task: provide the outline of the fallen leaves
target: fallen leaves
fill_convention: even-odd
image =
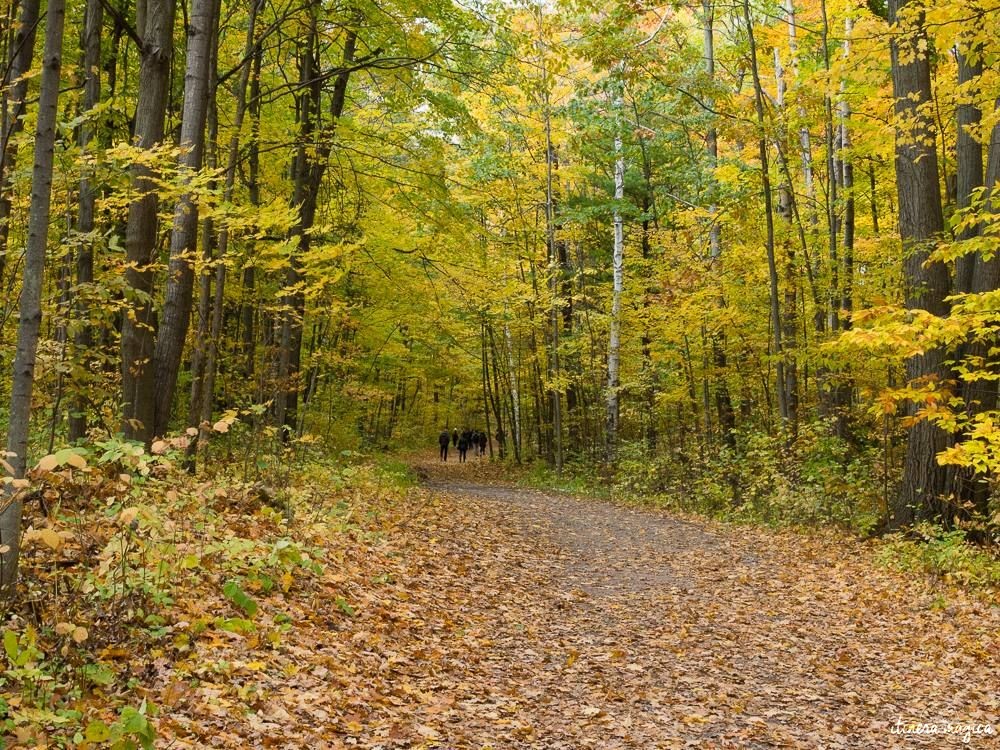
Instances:
[[[93,650],[111,678],[131,675],[136,693],[161,709],[155,721],[163,746],[201,748],[593,748],[900,747],[921,741],[888,733],[893,721],[939,718],[997,723],[999,611],[949,588],[947,607],[934,606],[942,592],[873,566],[867,548],[848,540],[705,524],[562,496],[468,482],[479,469],[462,469],[464,483],[402,494],[371,484],[344,488],[345,505],[317,475],[290,526],[249,488],[191,481],[163,492],[164,503],[189,503],[187,514],[143,503],[141,535],[160,529],[175,540],[174,602],[155,639],[142,643],[106,644],[105,626],[69,616],[54,627],[62,642]],[[32,532],[37,546],[59,535],[62,555],[82,555],[81,541],[46,527]],[[105,523],[110,534],[141,517],[129,504]],[[254,565],[261,557],[287,563],[279,575]]]

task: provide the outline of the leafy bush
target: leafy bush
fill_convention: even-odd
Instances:
[[[156,650],[185,654],[197,651],[200,641],[225,631],[277,645],[289,627],[282,602],[314,590],[324,574],[325,548],[331,534],[369,535],[368,515],[358,512],[354,499],[393,498],[411,477],[398,465],[372,466],[361,455],[318,456],[318,449],[303,450],[293,473],[284,466],[258,481],[243,481],[240,463],[220,464],[199,477],[182,470],[186,436],[154,443],[152,451],[120,438],[64,450],[43,459],[30,475],[31,491],[43,502],[26,505],[19,604],[6,616],[0,663],[0,737],[11,736],[22,746],[43,737],[49,742],[121,750],[152,747],[155,739],[154,706],[127,704],[136,670],[127,657]],[[335,604],[343,616],[353,616],[355,607],[342,595]]]
[[[880,520],[883,504],[883,477],[876,447],[859,447],[829,434],[829,426],[822,422],[803,424],[796,439],[786,448],[765,432],[748,430],[740,434],[736,453],[727,446],[705,446],[692,441],[686,449],[678,447],[650,454],[642,443],[624,444],[621,449],[612,488],[613,496],[630,502],[646,502],[725,519],[774,525],[791,524],[801,525],[834,524],[868,534]]]
[[[886,538],[886,543],[879,549],[879,558],[882,563],[907,572],[924,572],[941,578],[947,581],[977,588],[1000,589],[1000,559],[989,551],[971,544],[967,539],[965,530],[947,530],[939,526],[925,523],[916,526],[909,535],[897,534]]]

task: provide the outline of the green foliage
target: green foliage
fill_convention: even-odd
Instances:
[[[969,542],[965,531],[959,529],[947,530],[937,525],[925,523],[917,526],[909,534],[896,534],[886,538],[885,544],[879,547],[879,558],[883,563],[906,572],[917,572],[930,574],[962,585],[996,591],[1000,588],[1000,558],[990,552]]]
[[[121,707],[118,719],[109,725],[99,719],[90,720],[82,730],[84,714],[77,710],[59,705],[59,693],[71,684],[75,673],[82,678],[82,687],[108,687],[114,683],[115,673],[85,653],[78,651],[86,639],[87,630],[66,625],[57,627],[55,631],[67,633],[66,643],[60,653],[47,654],[41,648],[38,631],[27,625],[20,634],[8,628],[3,633],[3,648],[8,664],[0,681],[8,697],[12,694],[8,688],[20,686],[21,690],[16,709],[7,699],[0,698],[0,728],[8,735],[39,725],[47,725],[73,737],[74,743],[89,742],[92,746],[118,750],[152,749],[156,737],[155,730],[148,717],[155,714],[155,709],[144,700],[138,708],[126,705]],[[71,687],[69,697],[80,697],[80,687]],[[0,738],[0,749],[6,746]]]
[[[541,461],[536,461],[527,467],[525,471],[517,475],[517,482],[521,486],[555,490],[570,493],[586,494],[594,496],[608,496],[608,489],[599,479],[594,468],[582,462],[571,462],[566,464],[561,473],[556,471],[549,465]]]
[[[378,482],[384,486],[397,490],[403,490],[417,485],[418,479],[409,463],[398,458],[384,455],[380,455],[377,459]]]
[[[806,525],[833,524],[865,534],[874,530],[881,517],[884,500],[879,451],[875,445],[864,450],[830,434],[828,425],[822,422],[802,426],[796,439],[784,449],[765,433],[750,432],[740,435],[738,454],[723,446],[704,447],[694,443],[687,449],[678,448],[649,455],[643,443],[630,443],[621,448],[612,490],[614,496],[630,502],[652,503],[729,520],[756,522],[771,525]]]
[[[115,750],[151,747],[154,739],[152,706],[133,708],[116,698],[100,704],[119,713],[115,720],[76,707],[102,696],[128,695],[131,671],[116,656],[101,655],[110,641],[112,652],[125,653],[116,643],[128,643],[128,651],[141,654],[153,649],[180,654],[196,653],[199,640],[224,631],[276,645],[291,622],[281,610],[282,599],[290,592],[314,587],[325,572],[322,543],[331,533],[362,534],[365,518],[356,518],[351,498],[358,492],[371,497],[398,492],[405,477],[395,463],[381,469],[364,462],[363,456],[312,457],[291,482],[282,472],[286,501],[296,506],[294,522],[269,504],[257,483],[245,483],[220,470],[208,483],[190,476],[169,459],[173,449],[160,447],[146,476],[131,473],[149,453],[126,441],[108,440],[100,448],[107,456],[74,448],[74,455],[91,457],[91,466],[69,472],[56,465],[34,478],[59,511],[25,537],[29,562],[23,573],[35,599],[47,606],[57,603],[50,590],[74,590],[72,612],[43,613],[43,619],[66,618],[36,630],[16,617],[0,638],[4,667],[0,681],[4,697],[18,696],[17,705],[0,704],[0,726],[4,734],[20,732],[27,736],[39,726],[49,726],[51,738]],[[76,550],[82,541],[98,550],[69,569],[51,563],[63,550]],[[356,616],[357,605],[338,595],[333,603],[344,616]],[[70,502],[88,507],[84,515],[68,512]],[[206,601],[210,603],[202,616],[191,616]]]
[[[121,709],[118,719],[109,725],[100,720],[93,720],[88,723],[85,730],[74,737],[75,742],[86,742],[94,747],[105,748],[109,750],[136,750],[140,747],[144,750],[152,750],[156,737],[155,729],[148,717],[155,714],[154,708],[144,700],[137,709],[126,705]]]
[[[235,605],[241,609],[251,618],[255,616],[258,610],[258,606],[256,602],[240,588],[239,584],[236,580],[230,579],[223,585],[223,592],[227,598]]]

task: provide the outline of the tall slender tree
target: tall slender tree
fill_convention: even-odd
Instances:
[[[154,435],[163,435],[168,428],[176,385],[191,315],[194,278],[194,266],[198,234],[198,206],[191,192],[185,192],[175,205],[165,297],[155,351],[155,405],[152,429]],[[187,179],[202,166],[209,95],[208,90],[218,18],[218,0],[192,0],[187,27],[186,68],[180,139],[180,166]]]
[[[289,259],[283,295],[278,376],[280,381],[275,410],[278,424],[282,426],[283,434],[288,438],[298,427],[299,379],[305,305],[301,260],[308,253],[318,208],[320,190],[334,143],[336,127],[347,103],[347,89],[357,52],[358,32],[355,26],[360,20],[357,13],[350,14],[350,24],[343,32],[342,58],[339,69],[332,75],[324,76],[318,65],[321,3],[314,3],[310,9],[309,30],[300,50],[299,138],[293,168],[294,186],[292,203],[297,209],[297,219],[290,234],[297,246]],[[328,77],[333,81],[324,128],[319,126],[323,103],[323,83]]]
[[[624,282],[624,221],[622,211],[622,203],[624,199],[625,161],[621,128],[622,123],[621,112],[624,106],[624,61],[618,67],[613,82],[614,89],[612,107],[614,114],[614,192],[612,268],[612,297],[607,361],[608,379],[606,401],[606,458],[609,462],[614,460],[617,450],[620,410],[619,402],[620,390],[620,365],[622,298]]]
[[[728,359],[723,331],[717,329],[711,333],[712,361],[714,369],[714,385],[717,422],[724,444],[731,449],[735,449],[735,414],[727,380]],[[713,0],[702,0],[702,59],[709,87],[715,85],[715,9]],[[709,205],[709,257],[717,275],[722,272],[722,230],[718,207],[714,201]],[[709,169],[712,174],[718,165],[718,130],[714,111],[708,111],[709,120],[705,138]],[[725,299],[719,291],[717,305],[720,310],[726,308]],[[714,197],[718,187],[713,175],[711,179],[711,189]],[[711,98],[707,103],[710,110],[714,107]]]
[[[156,399],[154,357],[156,318],[153,305],[155,255],[157,244],[157,214],[159,203],[155,171],[147,164],[138,161],[131,167],[131,183],[136,197],[129,205],[125,240],[127,300],[121,331],[123,431],[127,438],[149,442],[154,434]],[[137,18],[142,22],[139,28],[142,42],[134,132],[137,147],[151,151],[163,140],[173,42],[175,0],[145,0],[143,11]]]
[[[12,202],[10,176],[15,166],[17,147],[17,135],[23,128],[29,79],[28,75],[32,63],[39,20],[39,0],[23,0],[20,4],[20,19],[15,33],[11,36],[5,72],[2,80],[3,88],[0,129],[0,283],[3,279],[7,262],[7,246],[9,238]]]
[[[86,370],[89,362],[89,350],[93,341],[93,329],[87,321],[89,313],[85,288],[94,281],[94,251],[95,212],[98,187],[89,173],[85,171],[80,181],[77,229],[83,238],[77,254],[76,265],[77,283],[82,291],[77,294],[76,314],[78,325],[74,341],[79,356],[83,357]],[[78,145],[83,152],[91,147],[96,131],[92,113],[99,103],[101,96],[101,50],[103,15],[102,0],[87,0],[82,35],[81,67],[83,78],[83,104],[84,118],[78,133]],[[88,400],[79,392],[69,416],[69,439],[74,442],[86,434]],[[76,390],[82,390],[82,383]]]
[[[742,5],[744,23],[749,43],[750,63],[754,92],[754,103],[758,133],[758,146],[766,231],[765,244],[769,283],[769,310],[774,350],[778,405],[783,431],[790,417],[786,385],[779,291],[778,274],[776,261],[773,199],[772,195],[764,103],[764,93],[761,83],[756,41],[749,0],[743,0]]]
[[[13,367],[7,443],[7,453],[15,478],[22,478],[26,471],[37,350],[42,318],[42,298],[45,260],[49,231],[54,157],[60,85],[65,7],[65,0],[49,0],[46,15],[46,29],[34,146],[30,208],[23,268],[17,343]],[[0,495],[0,599],[8,599],[16,584],[22,509],[22,500],[18,494],[11,495],[12,486],[6,484]]]

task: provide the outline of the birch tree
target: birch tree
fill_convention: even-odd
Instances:
[[[620,364],[622,297],[624,282],[624,224],[622,209],[624,198],[625,164],[621,128],[624,99],[622,91],[624,84],[624,61],[618,67],[612,81],[613,88],[612,113],[614,126],[614,192],[612,269],[613,281],[607,364],[608,378],[606,402],[606,457],[609,462],[613,461],[617,451],[620,407]]]

